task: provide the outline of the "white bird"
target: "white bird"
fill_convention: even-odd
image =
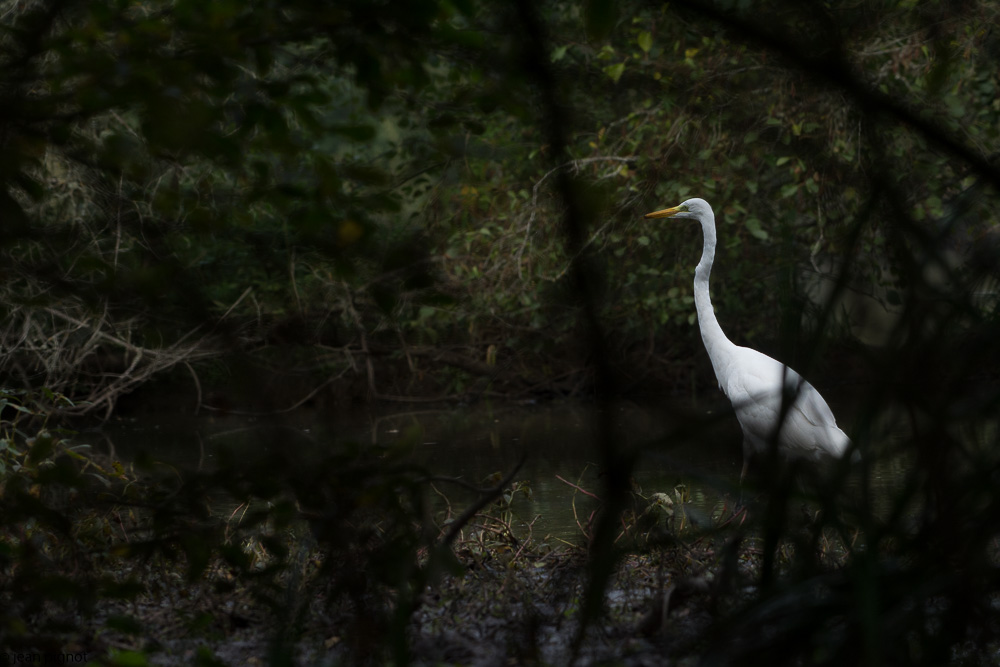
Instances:
[[[833,413],[819,392],[791,368],[758,351],[733,344],[723,332],[716,318],[709,294],[709,278],[715,255],[716,241],[715,215],[711,207],[704,199],[692,198],[677,206],[647,214],[644,218],[690,218],[701,222],[704,238],[702,257],[695,270],[694,295],[700,331],[721,389],[731,402],[744,436],[743,447],[744,463],[741,475],[742,482],[752,456],[767,452],[774,442],[780,453],[786,457],[819,460],[825,457],[842,457],[851,445],[850,439],[837,425]]]

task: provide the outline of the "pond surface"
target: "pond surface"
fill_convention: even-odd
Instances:
[[[348,443],[406,447],[411,460],[435,475],[453,477],[483,487],[494,486],[490,476],[507,474],[525,454],[525,463],[514,479],[530,485],[531,493],[518,496],[512,507],[516,522],[523,526],[534,519],[533,537],[578,542],[582,536],[576,520],[585,520],[596,502],[578,489],[601,496],[602,488],[599,431],[602,415],[593,404],[574,402],[533,406],[481,405],[475,407],[372,412],[361,409],[354,413],[336,415],[306,410],[283,416],[149,414],[139,418],[119,420],[81,435],[81,439],[125,462],[144,454],[183,470],[213,466],[222,448],[278,448],[289,456],[306,455]],[[723,412],[692,415],[675,416],[666,408],[621,404],[609,410],[614,447],[639,454],[633,480],[644,496],[663,491],[676,499],[679,490],[687,498],[686,511],[691,520],[707,525],[712,514],[726,504],[730,508],[740,492],[741,435],[734,415]],[[891,488],[902,478],[907,467],[898,460],[877,462],[871,469],[869,485],[875,502],[886,502]],[[453,502],[457,513],[472,499],[472,494],[444,481],[434,485]],[[852,478],[850,485],[858,486],[861,480]]]

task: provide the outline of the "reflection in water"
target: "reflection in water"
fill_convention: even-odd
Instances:
[[[558,403],[541,406],[484,406],[376,414],[331,415],[302,411],[281,420],[229,415],[182,419],[155,414],[140,420],[120,421],[83,437],[103,440],[116,457],[128,461],[143,453],[181,468],[211,467],[222,449],[275,448],[289,456],[312,456],[343,443],[372,444],[405,449],[413,461],[437,476],[455,477],[478,486],[491,486],[490,475],[507,473],[526,452],[528,457],[516,479],[530,485],[531,497],[519,495],[511,508],[524,524],[535,518],[533,536],[575,541],[580,537],[576,519],[585,520],[596,502],[573,487],[577,486],[600,497],[603,489],[596,437],[599,416],[592,405],[581,403]],[[687,494],[687,517],[706,526],[719,504],[739,496],[738,476],[742,464],[741,433],[732,414],[708,415],[692,426],[688,415],[680,427],[667,411],[622,404],[611,413],[616,447],[640,453],[633,481],[644,496],[663,491],[673,497],[678,486]],[[877,505],[888,503],[889,492],[909,468],[901,457],[879,460],[869,468],[870,497]],[[470,493],[444,481],[434,485],[459,508],[470,500]],[[862,475],[853,475],[848,489],[859,491]]]

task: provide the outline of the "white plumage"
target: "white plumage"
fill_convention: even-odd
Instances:
[[[694,295],[701,334],[721,389],[731,401],[744,435],[742,481],[752,456],[765,452],[776,442],[778,450],[785,457],[818,460],[827,456],[842,457],[850,446],[850,438],[837,426],[835,418],[827,403],[815,388],[789,367],[755,350],[735,345],[726,337],[717,321],[709,294],[709,277],[714,259],[716,243],[715,217],[711,206],[703,199],[693,198],[675,207],[647,214],[645,218],[691,218],[701,222],[704,238],[703,254],[695,272]]]

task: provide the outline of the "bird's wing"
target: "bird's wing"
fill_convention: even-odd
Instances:
[[[736,407],[751,400],[765,402],[775,408],[780,407],[780,400],[782,393],[782,381],[788,382],[802,381],[796,372],[779,362],[753,349],[742,347],[736,347],[721,379],[725,392]]]
[[[739,347],[734,357],[727,385],[727,395],[732,400],[734,394],[745,399],[752,397],[759,401],[765,402],[775,410],[781,410],[781,401],[787,396],[795,399],[792,408],[811,424],[820,427],[836,426],[836,421],[832,411],[820,393],[794,370],[778,361],[753,349]]]
[[[847,445],[847,437],[838,429],[832,412],[823,397],[795,371],[770,357],[749,348],[738,348],[724,374],[724,390],[732,402],[746,439],[758,450],[763,449],[774,435],[774,430],[782,417],[780,440],[787,452],[797,451],[801,455],[814,456],[823,451],[836,455],[841,454]],[[794,404],[782,415],[783,402],[787,397],[794,397]],[[782,390],[783,383],[787,391]]]
[[[798,389],[798,395],[793,407],[797,411],[812,424],[819,427],[836,427],[836,420],[828,404],[819,392],[810,384],[803,379]]]
[[[732,403],[746,440],[757,450],[764,449],[773,436],[781,408],[781,386],[783,367],[780,363],[765,355],[749,348],[737,347],[719,375],[724,392]]]

